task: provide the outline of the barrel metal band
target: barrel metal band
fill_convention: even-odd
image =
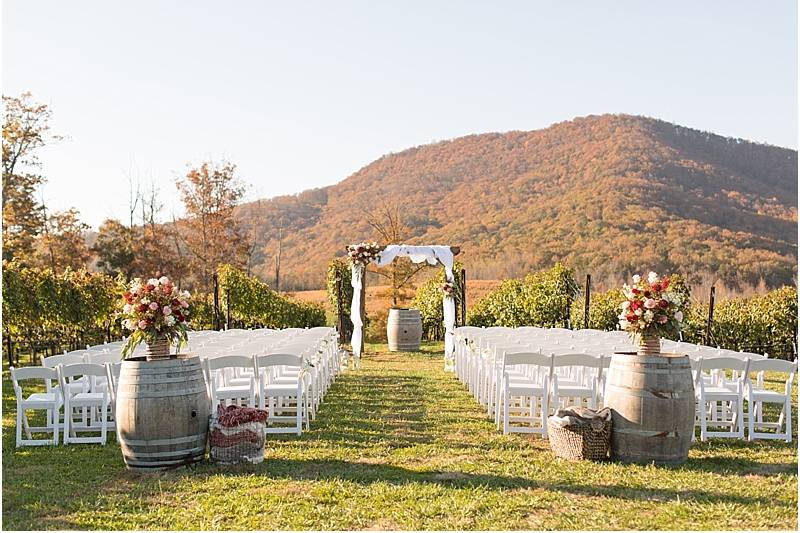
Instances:
[[[141,457],[142,458],[161,458],[175,456],[184,457],[205,452],[205,445],[187,449],[159,452],[144,452],[126,453],[123,451],[124,456],[134,459]]]
[[[156,446],[165,445],[186,443],[198,441],[205,441],[207,437],[207,433],[202,433],[204,434],[192,435],[184,437],[179,437],[167,439],[147,440],[130,439],[123,437],[120,440],[121,444],[132,446]]]
[[[198,387],[198,388],[166,392],[151,392],[139,390],[134,393],[136,394],[125,394],[125,391],[120,388],[118,395],[118,399],[162,398],[184,396],[207,392],[205,387]]]
[[[626,391],[626,395],[629,396],[645,398],[674,399],[681,399],[689,397],[695,398],[693,390],[675,391],[653,391],[627,387],[620,385],[609,383],[607,387],[611,388],[620,389]]]

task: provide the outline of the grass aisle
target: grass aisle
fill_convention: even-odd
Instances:
[[[42,448],[14,449],[14,403],[10,383],[4,378],[3,459],[3,524],[6,529],[394,529],[796,529],[797,459],[795,443],[718,441],[693,446],[689,463],[681,467],[630,466],[617,464],[572,463],[554,459],[545,441],[525,435],[504,436],[495,431],[482,409],[455,379],[442,371],[441,343],[418,354],[389,354],[383,346],[369,346],[360,370],[342,375],[328,394],[311,431],[300,437],[270,438],[264,464],[226,469],[206,465],[176,472],[146,476],[126,472],[117,444]]]

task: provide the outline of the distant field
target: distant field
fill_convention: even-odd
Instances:
[[[387,310],[391,305],[391,301],[389,291],[389,286],[383,285],[367,285],[367,298],[366,305],[368,313],[375,313]],[[490,291],[498,286],[502,282],[499,280],[467,280],[467,306],[469,307],[483,297]],[[332,312],[327,297],[327,290],[310,290],[308,291],[300,291],[287,293],[293,296],[304,301],[318,303],[324,306],[328,311]],[[402,303],[405,304],[410,303],[410,298]],[[411,294],[413,298],[413,290]]]

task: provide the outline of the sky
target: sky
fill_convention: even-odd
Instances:
[[[721,134],[797,149],[797,8],[795,0],[754,1],[521,1],[285,2],[263,1],[85,1],[4,0],[2,4],[2,92],[8,96],[31,90],[36,100],[52,106],[52,131],[68,137],[40,151],[46,183],[39,194],[51,211],[76,206],[87,223],[96,228],[105,218],[127,218],[129,181],[155,185],[164,204],[164,219],[183,213],[174,182],[189,166],[209,159],[233,161],[248,187],[247,199],[272,197],[336,183],[382,155],[418,145],[483,132],[538,129],[579,116],[608,113],[641,114]]]

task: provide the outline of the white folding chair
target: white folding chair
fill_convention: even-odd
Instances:
[[[752,441],[756,439],[781,439],[791,443],[792,435],[792,423],[791,406],[793,381],[798,369],[797,361],[793,362],[775,359],[750,360],[750,366],[745,381],[745,395],[748,402],[748,440]],[[765,389],[763,385],[764,372],[779,372],[787,374],[783,393]],[[781,406],[781,410],[777,422],[764,422],[764,404],[777,404]],[[749,374],[753,372],[757,373],[757,379],[754,385]],[[773,432],[757,431],[762,428],[775,430]]]
[[[551,376],[551,396],[554,409],[571,406],[582,406],[583,401],[587,402],[587,407],[592,409],[596,408],[598,384],[601,371],[602,358],[586,354],[554,354],[553,361],[553,372]],[[560,374],[557,369],[566,367],[570,369],[570,375]]]
[[[56,369],[59,365],[85,363],[86,361],[86,350],[80,350],[73,352],[65,353],[43,358],[42,361],[42,366],[47,368]],[[71,389],[75,392],[83,391],[84,386],[83,381],[86,381],[82,378],[77,378],[69,381]],[[54,386],[54,388],[60,390],[60,384],[57,382]],[[51,392],[50,387],[46,391]]]
[[[256,392],[255,375],[243,378],[234,378],[233,369],[253,369],[253,357],[241,355],[225,355],[219,357],[207,358],[203,360],[203,364],[206,376],[209,397],[211,401],[212,409],[216,409],[220,402],[224,405],[235,404],[241,406],[246,405],[252,407],[256,405]],[[242,380],[231,384],[232,379]]]
[[[743,412],[744,388],[744,380],[750,364],[750,360],[730,357],[702,358],[695,380],[695,391],[701,435],[701,441],[706,441],[708,437],[725,437],[744,438],[744,416]],[[704,371],[717,371],[723,377],[717,377],[712,383],[703,378]],[[724,374],[726,370],[737,373],[739,377],[735,380],[728,380]],[[708,426],[729,428],[729,431],[709,431]]]
[[[121,363],[121,353],[118,351],[88,351],[85,355],[85,362],[95,364],[103,365],[117,363]],[[97,378],[94,385],[99,389],[106,386],[107,381],[106,376],[102,378]]]
[[[108,427],[107,418],[109,407],[109,399],[107,387],[102,387],[101,391],[95,390],[95,382],[97,377],[106,378],[106,370],[103,365],[84,363],[58,365],[58,373],[61,389],[64,393],[64,444],[77,443],[95,443],[106,444]],[[80,392],[74,392],[68,385],[70,378],[80,377],[83,387]],[[99,432],[101,436],[91,437],[77,437],[78,432]],[[80,411],[81,421],[75,421],[73,409]]]
[[[292,433],[301,434],[304,421],[307,429],[310,423],[309,418],[311,399],[309,393],[308,375],[304,366],[303,356],[281,353],[273,353],[256,356],[254,360],[254,371],[258,379],[258,404],[260,409],[266,409],[269,413],[267,433]],[[294,422],[294,427],[272,427],[275,422]],[[281,375],[280,370],[286,367],[298,369],[296,373]],[[295,411],[292,417],[281,413]],[[288,405],[294,400],[294,406]]]
[[[59,413],[62,403],[62,399],[58,390],[53,388],[50,382],[58,379],[57,371],[51,368],[39,367],[14,368],[10,366],[10,373],[16,398],[16,446],[57,445],[59,437]],[[35,392],[25,398],[20,382],[25,380],[44,380],[47,393]],[[46,426],[34,427],[30,425],[27,415],[26,410],[46,410]],[[32,433],[52,433],[52,439],[34,439]],[[22,436],[23,429],[26,439]]]
[[[548,401],[550,394],[549,380],[552,369],[552,356],[527,352],[512,353],[504,352],[502,362],[502,425],[504,435],[513,432],[537,433],[547,437],[547,417],[549,413],[549,405]],[[519,422],[528,423],[528,426],[512,426],[510,422]],[[518,401],[512,405],[514,397]],[[539,426],[534,425],[538,420]]]
[[[108,363],[105,365],[106,371],[106,380],[111,412],[111,421],[109,422],[110,428],[116,429],[116,405],[117,391],[122,362],[117,362],[115,363]]]

